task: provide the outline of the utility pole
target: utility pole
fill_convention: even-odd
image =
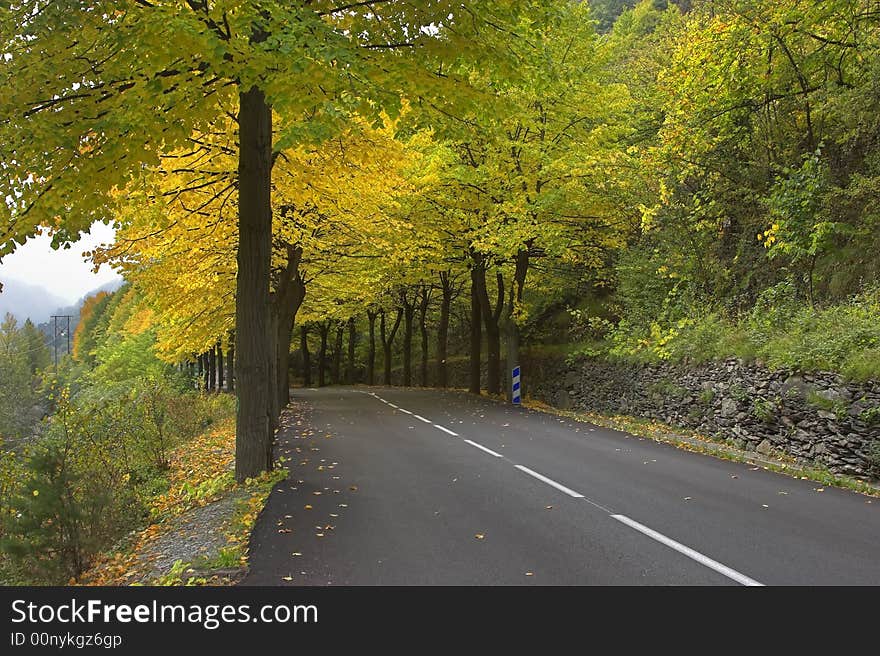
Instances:
[[[54,359],[54,363],[56,371],[58,367],[58,346],[57,342],[58,336],[58,319],[66,319],[66,327],[62,334],[66,337],[66,354],[70,356],[70,321],[72,317],[71,315],[52,315],[51,317],[54,322],[53,337]]]

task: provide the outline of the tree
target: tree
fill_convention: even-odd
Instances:
[[[7,199],[5,229],[0,238],[0,255],[8,254],[25,238],[51,223],[56,246],[70,241],[94,220],[109,218],[111,190],[125,188],[145,165],[156,165],[161,153],[185,147],[194,132],[206,129],[221,116],[235,115],[238,143],[238,225],[236,305],[238,400],[236,476],[240,481],[272,466],[272,348],[269,289],[272,218],[271,175],[277,152],[294,143],[325,139],[355,110],[369,121],[379,121],[382,108],[393,114],[401,107],[397,90],[427,96],[460,78],[436,74],[445,58],[476,54],[475,32],[507,23],[518,2],[432,3],[365,2],[342,5],[324,1],[311,3],[253,2],[227,3],[143,1],[43,4],[32,0],[4,6],[0,30],[0,52],[4,52],[3,87],[16,90],[3,97],[0,114],[10,119],[0,124],[0,141],[8,146],[0,192]],[[273,140],[273,121],[280,127],[281,137]]]

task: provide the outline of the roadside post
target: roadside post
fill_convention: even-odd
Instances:
[[[520,366],[515,366],[512,370],[512,393],[511,397],[513,405],[521,405],[521,382],[520,384],[521,371]]]

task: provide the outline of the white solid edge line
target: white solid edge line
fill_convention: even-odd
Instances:
[[[413,418],[414,417],[425,423],[432,423],[431,421],[417,414],[413,414]]]
[[[458,434],[448,429],[443,426],[437,424],[433,424],[435,428],[436,428],[452,436],[458,437]]]
[[[712,559],[625,516],[616,514],[611,516],[618,521],[671,548],[676,551],[709,568],[745,586],[762,586],[765,585]]]
[[[516,468],[567,494],[575,498],[583,498],[585,496],[552,480],[522,465],[515,465]]]
[[[394,404],[389,402],[388,405],[393,408],[398,409],[400,407]]]
[[[487,448],[480,444],[472,441],[468,439],[464,439],[463,441],[477,448],[482,450],[491,455],[499,458],[503,458],[504,456]]]
[[[400,411],[406,414],[412,415],[413,413],[410,411],[403,408],[398,408]]]

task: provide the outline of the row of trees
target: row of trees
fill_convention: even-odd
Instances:
[[[792,280],[810,304],[841,298],[875,276],[876,147],[877,14],[868,0],[721,0],[671,3],[656,1],[581,3],[558,1],[291,3],[133,1],[59,6],[25,1],[6,7],[0,41],[10,94],[1,101],[0,143],[10,144],[0,180],[9,212],[0,255],[28,235],[47,228],[61,245],[96,219],[113,219],[118,227],[116,243],[91,255],[122,270],[139,295],[163,361],[181,363],[234,341],[239,479],[271,467],[271,437],[280,410],[288,401],[291,348],[307,362],[317,350],[318,383],[354,379],[356,333],[365,333],[364,380],[391,382],[394,342],[400,336],[404,384],[426,381],[432,340],[438,385],[446,385],[450,344],[470,359],[470,390],[479,393],[482,363],[487,362],[486,389],[495,395],[506,390],[504,370],[517,364],[523,334],[539,334],[555,313],[590,296],[600,325],[614,328],[621,353],[649,346],[690,316],[747,310],[778,283]]]

